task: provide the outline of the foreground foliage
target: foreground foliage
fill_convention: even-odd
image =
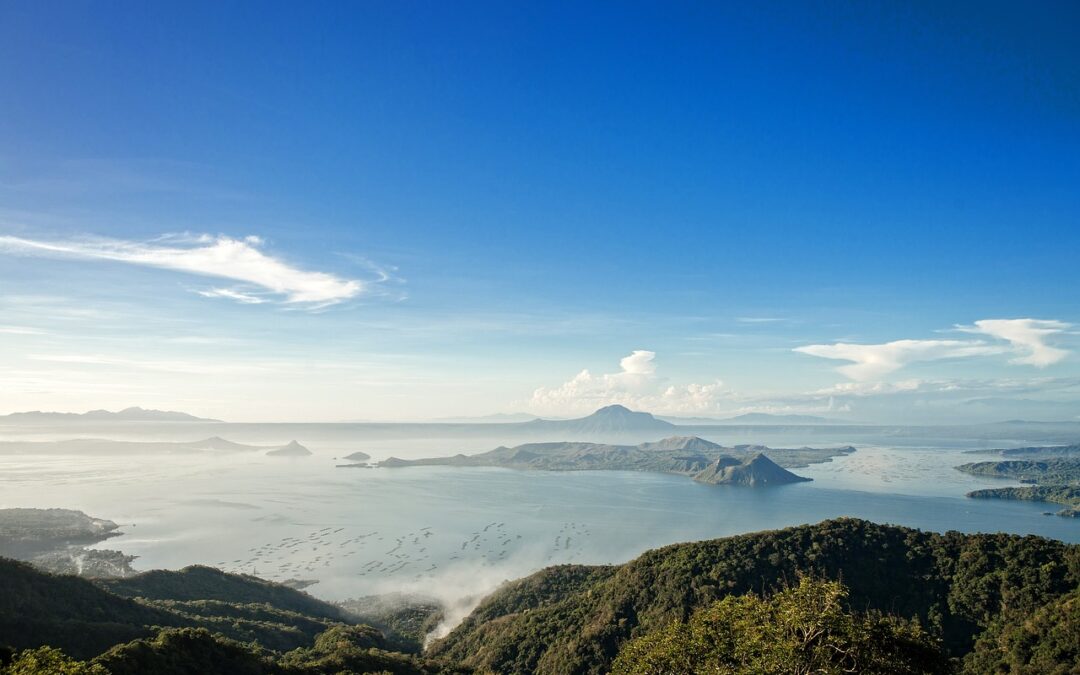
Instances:
[[[608,673],[623,643],[678,622],[686,622],[696,612],[730,596],[778,592],[803,575],[844,583],[848,590],[847,604],[862,611],[874,610],[919,623],[951,657],[962,657],[973,649],[976,637],[998,621],[1017,622],[1080,585],[1080,548],[1044,538],[993,534],[930,533],[850,519],[837,519],[814,525],[671,546],[651,551],[618,568],[597,568],[594,578],[580,571],[567,580],[561,592],[551,591],[538,598],[533,577],[514,582],[489,597],[451,635],[432,646],[431,653],[482,671],[552,675]]]
[[[612,672],[616,675],[733,675],[741,673],[770,673],[838,675],[849,672],[867,675],[909,675],[949,673],[949,662],[933,639],[915,623],[876,613],[857,613],[844,609],[848,591],[838,582],[814,581],[804,577],[798,585],[763,600],[755,595],[730,596],[694,614],[688,622],[678,622],[627,643],[616,658]]]
[[[102,665],[90,664],[72,659],[59,650],[48,646],[44,646],[36,649],[26,650],[13,657],[13,661],[0,669],[0,674],[5,675],[111,675]]]
[[[351,673],[431,675],[461,672],[556,675],[670,672],[799,672],[775,668],[804,663],[815,672],[942,673],[946,657],[963,674],[1080,675],[1080,547],[1038,537],[927,532],[841,518],[813,525],[661,548],[620,566],[556,566],[510,583],[486,599],[456,630],[420,655],[401,653],[402,644],[411,643],[437,614],[424,610],[414,616],[394,603],[371,613],[408,627],[415,636],[386,635],[347,612],[298,591],[253,578],[202,568],[149,574],[121,581],[98,582],[44,573],[22,563],[0,559],[0,675],[125,675],[144,672],[165,675],[325,675]]]
[[[965,675],[981,675],[995,673],[1019,675],[1080,675],[1080,589],[1070,593],[1046,604],[1025,617],[999,620],[979,638],[974,651],[965,658],[964,669]]]
[[[118,645],[89,661],[76,661],[50,646],[20,652],[8,667],[0,667],[0,675],[217,675],[340,675],[344,674],[441,675],[462,672],[438,662],[380,649],[383,639],[379,632],[366,626],[337,626],[318,636],[312,647],[298,649],[282,654],[262,649],[256,645],[240,643],[202,629],[164,629],[153,637]]]

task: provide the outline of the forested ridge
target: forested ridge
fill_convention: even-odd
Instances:
[[[2,675],[44,674],[230,673],[318,675],[333,673],[536,673],[541,674],[810,672],[1071,674],[1080,660],[1080,547],[1038,537],[990,534],[931,533],[848,518],[810,525],[664,547],[619,566],[556,565],[505,585],[486,599],[459,627],[421,654],[401,653],[402,638],[365,625],[342,608],[277,584],[202,567],[99,582],[44,573],[22,563],[0,559],[0,645],[8,645]]]
[[[1080,485],[1080,459],[1068,457],[1053,457],[1040,460],[1011,460],[969,463],[958,466],[957,470],[974,475],[999,477],[1050,485]]]
[[[967,496],[973,498],[1014,499],[1057,503],[1066,506],[1057,515],[1068,517],[1080,517],[1080,459],[1070,456],[1059,457],[1052,456],[1040,459],[1010,460],[995,462],[981,462],[964,464],[955,468],[968,474],[1012,479],[1031,484],[1021,487],[990,488],[969,492]],[[1041,448],[1050,452],[1056,448]],[[1068,445],[1068,449],[1077,447]],[[1021,449],[1028,451],[1035,449]]]
[[[391,650],[394,644],[375,628],[358,624],[357,619],[341,608],[285,586],[245,575],[228,574],[215,569],[197,566],[178,571],[155,571],[120,580],[91,580],[42,572],[25,563],[0,558],[0,647],[6,647],[9,659],[21,650],[49,647],[38,651],[22,651],[22,657],[0,673],[24,675],[91,672],[116,675],[142,673],[184,674],[285,673],[303,675],[349,672],[386,672],[406,674],[460,672],[446,664]]]
[[[837,519],[813,525],[670,546],[653,550],[622,566],[597,572],[596,578],[584,584],[575,583],[585,572],[574,571],[564,593],[536,594],[536,578],[552,578],[551,569],[508,585],[484,601],[465,622],[433,647],[430,653],[498,673],[606,673],[625,641],[691,618],[692,614],[730,595],[766,594],[786,588],[803,575],[841,581],[847,589],[847,608],[879,611],[916,621],[938,640],[943,651],[957,660],[971,653],[978,636],[991,626],[1016,624],[1080,584],[1080,548],[1037,537],[991,534],[930,533],[850,519]]]

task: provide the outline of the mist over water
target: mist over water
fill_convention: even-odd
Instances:
[[[318,581],[307,591],[331,601],[394,592],[435,597],[446,609],[445,633],[499,584],[556,563],[617,564],[657,546],[850,516],[932,530],[995,531],[1038,534],[1073,542],[1080,541],[1080,528],[1074,520],[1042,515],[1054,505],[963,498],[968,490],[1009,484],[956,472],[952,467],[979,458],[963,452],[965,447],[984,447],[983,441],[965,443],[944,439],[940,446],[862,445],[855,454],[794,471],[815,481],[766,489],[703,485],[681,476],[628,472],[527,472],[493,468],[414,467],[397,469],[336,468],[336,458],[360,449],[380,458],[432,456],[489,449],[497,444],[491,438],[432,438],[388,440],[356,433],[352,438],[316,428],[282,430],[276,425],[231,430],[227,439],[254,443],[281,444],[295,437],[316,453],[305,458],[274,458],[258,453],[228,455],[50,456],[0,455],[0,484],[4,507],[65,507],[118,522],[124,534],[99,545],[139,556],[134,565],[139,570],[205,564],[275,580],[302,579]],[[192,441],[207,431],[189,428],[181,438]],[[802,445],[790,439],[767,439],[774,445]]]

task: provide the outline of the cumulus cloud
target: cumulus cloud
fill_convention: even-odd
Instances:
[[[1055,320],[1023,319],[997,319],[976,321],[973,326],[956,326],[959,331],[986,335],[1009,342],[1020,355],[1012,359],[1013,363],[1030,365],[1042,368],[1060,361],[1068,355],[1069,351],[1048,345],[1045,340],[1050,336],[1061,333],[1070,328],[1070,324]]]
[[[324,306],[341,302],[357,296],[365,290],[365,285],[359,280],[345,278],[329,273],[300,269],[261,250],[262,240],[256,237],[238,239],[225,236],[202,236],[187,240],[144,242],[107,239],[58,241],[32,240],[11,236],[0,236],[0,253],[118,262],[230,280],[241,283],[241,288],[217,288],[200,292],[203,296],[225,298],[250,304],[275,297],[287,303],[311,306]]]
[[[724,397],[723,382],[679,384],[670,384],[658,376],[654,351],[636,350],[620,360],[620,371],[612,373],[595,374],[585,369],[561,385],[554,387],[541,387],[535,390],[528,404],[533,411],[544,414],[578,414],[591,412],[597,408],[616,403],[651,412],[675,414],[715,412],[718,402]]]
[[[893,372],[913,362],[986,355],[1001,353],[1003,348],[980,341],[944,340],[916,340],[906,339],[879,344],[860,344],[844,343],[809,345],[795,348],[796,352],[828,359],[848,361],[853,363],[837,368],[841,373],[856,381],[872,380]]]

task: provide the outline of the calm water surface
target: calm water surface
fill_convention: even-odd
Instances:
[[[393,590],[445,593],[479,592],[553,562],[619,563],[655,546],[851,516],[931,530],[1031,533],[1080,543],[1080,521],[1043,515],[1055,505],[963,498],[969,489],[1010,484],[961,474],[951,467],[981,458],[956,449],[864,447],[853,455],[796,471],[815,482],[765,489],[700,485],[680,476],[625,472],[549,473],[477,468],[336,469],[332,449],[304,459],[273,459],[261,455],[140,457],[0,457],[2,506],[67,507],[121,523],[124,534],[100,545],[140,556],[135,565],[142,569],[204,563],[275,579],[299,578],[319,580],[309,591],[331,600]]]

